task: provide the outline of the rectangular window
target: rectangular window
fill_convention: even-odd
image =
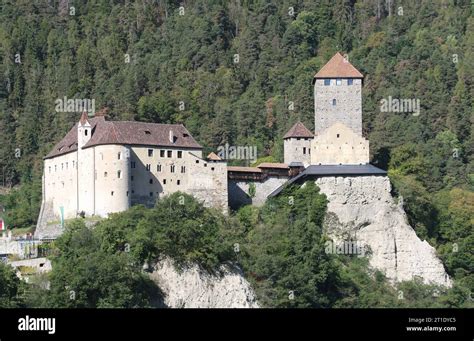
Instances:
[[[153,184],[153,179],[149,179],[149,184]]]
[[[136,164],[133,160],[131,163],[131,168],[136,168]]]
[[[169,150],[167,152],[167,157],[170,158],[172,157],[172,152],[173,151]]]
[[[121,160],[121,152],[118,152],[117,156],[118,160]]]
[[[324,84],[325,86],[329,86],[330,84],[330,79],[324,79]]]
[[[171,165],[170,169],[172,174],[173,173],[175,172],[175,165]]]
[[[181,166],[181,173],[185,173],[186,169],[185,166]]]
[[[157,167],[157,172],[161,172],[162,168],[161,164],[158,164]]]
[[[342,79],[338,78],[337,80],[336,78],[336,84],[337,86],[342,85]]]
[[[68,162],[66,162],[66,171],[68,168]]]
[[[180,180],[177,180],[177,185],[180,185]]]
[[[303,153],[305,156],[306,152],[306,147],[303,147]]]
[[[153,192],[149,192],[149,196],[152,197],[153,196]]]
[[[182,151],[178,151],[177,153],[177,157],[180,158],[182,158]]]
[[[149,171],[150,171],[151,167],[151,165],[150,164],[146,164],[146,170]]]
[[[347,82],[348,85],[353,85],[353,79],[348,79]]]
[[[121,172],[119,169],[117,172],[117,178],[120,179],[121,177]]]
[[[131,181],[134,181],[134,176],[131,176]]]
[[[49,173],[51,173],[51,166],[49,166]]]
[[[163,183],[165,186],[166,182],[166,179],[163,179]]]
[[[153,149],[148,149],[148,157],[152,157],[153,155]]]
[[[165,157],[165,151],[164,150],[160,150],[160,157],[163,157],[161,158]]]

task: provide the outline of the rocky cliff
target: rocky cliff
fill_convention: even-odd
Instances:
[[[171,259],[165,258],[157,263],[154,267],[153,271],[150,275],[151,279],[159,286],[164,295],[164,303],[167,307],[174,308],[257,308],[259,307],[252,289],[239,270],[231,265],[222,265],[217,274],[211,274],[201,269],[196,265],[187,266],[178,270]]]
[[[381,270],[392,282],[396,282],[413,279],[418,276],[422,278],[424,282],[447,286],[451,286],[451,281],[445,271],[442,263],[437,256],[434,248],[425,241],[420,240],[413,229],[409,224],[402,206],[396,203],[391,195],[391,186],[388,176],[360,176],[358,177],[324,177],[317,179],[316,183],[329,200],[328,207],[328,213],[325,220],[326,231],[336,244],[350,240],[362,245],[369,254],[369,262],[372,267]]]

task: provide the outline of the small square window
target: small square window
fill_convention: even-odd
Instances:
[[[342,85],[342,79],[338,78],[337,80],[336,78],[336,85],[339,85],[337,86]]]
[[[152,157],[153,155],[153,149],[148,149],[148,157]]]
[[[324,84],[325,86],[329,86],[330,84],[330,79],[324,79]]]
[[[152,197],[153,196],[153,192],[149,192],[149,196]]]
[[[348,79],[347,82],[348,85],[353,85],[353,79]]]
[[[173,151],[169,150],[167,152],[167,157],[170,158],[172,157],[172,152]]]
[[[180,180],[177,180],[177,185],[180,185]]]
[[[165,186],[166,182],[166,179],[163,179],[163,183]]]
[[[337,134],[337,138],[341,137],[340,136],[340,134]]]
[[[164,150],[160,150],[160,157],[165,157],[165,151]]]
[[[111,191],[111,196],[115,195],[114,194],[114,191]]]
[[[182,158],[182,151],[178,151],[177,153],[177,157],[180,158]]]

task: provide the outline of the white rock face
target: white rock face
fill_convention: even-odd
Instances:
[[[250,285],[244,278],[240,271],[227,265],[221,266],[220,271],[220,275],[212,275],[201,269],[196,265],[190,266],[184,269],[177,271],[172,260],[166,258],[158,262],[150,276],[153,281],[160,287],[164,294],[165,298],[164,302],[167,307],[174,308],[258,308],[259,306],[252,289]]]
[[[391,186],[388,176],[361,176],[359,177],[329,177],[317,178],[316,183],[328,199],[328,214],[325,221],[327,232],[336,243],[346,240],[352,240],[364,245],[364,249],[370,249],[369,262],[372,267],[382,271],[392,283],[413,279],[418,276],[422,278],[424,282],[451,287],[451,280],[445,271],[442,263],[435,253],[435,249],[425,241],[420,240],[413,229],[408,223],[407,217],[401,205],[397,205],[391,195]]]

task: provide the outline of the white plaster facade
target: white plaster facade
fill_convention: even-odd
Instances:
[[[179,191],[195,196],[207,206],[214,206],[227,213],[228,200],[227,195],[227,162],[206,160],[202,156],[202,148],[188,148],[171,146],[112,144],[103,144],[86,146],[94,132],[90,122],[81,120],[77,127],[77,149],[73,151],[44,160],[43,189],[43,203],[38,226],[48,224],[41,219],[60,221],[62,212],[64,219],[76,218],[81,212],[86,216],[97,216],[106,217],[111,213],[124,211],[134,204],[143,204],[151,207],[160,197]],[[46,210],[52,210],[52,212],[42,212]]]

